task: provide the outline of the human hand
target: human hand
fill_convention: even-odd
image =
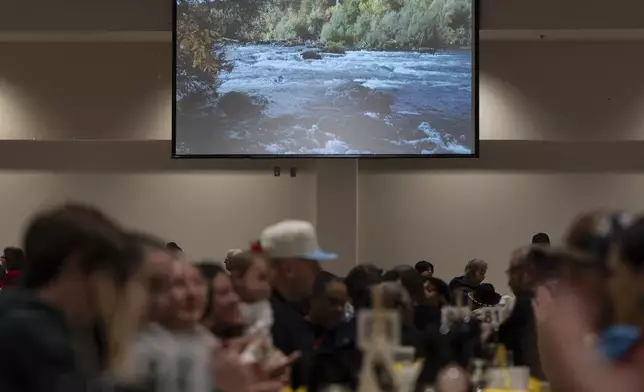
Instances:
[[[482,323],[480,328],[481,328],[481,337],[480,343],[484,345],[489,342],[488,341],[492,335],[494,331],[494,329],[491,324],[487,323]]]
[[[587,306],[579,295],[570,288],[566,287],[561,287],[556,294],[556,300],[553,296],[551,290],[544,286],[539,286],[536,291],[534,299],[532,301],[533,312],[539,329],[547,336],[565,342],[572,338],[585,336],[592,331],[592,324],[587,310]]]
[[[595,350],[587,345],[585,338],[592,329],[592,325],[582,298],[569,287],[559,286],[554,296],[552,290],[545,286],[537,288],[532,304],[537,328],[537,342],[543,370],[553,387],[559,390],[572,390],[577,388],[572,386],[571,382],[576,383],[580,378],[587,379],[589,374],[598,373],[593,364],[593,358],[597,356]]]
[[[254,342],[247,338],[226,340],[215,351],[213,358],[213,375],[217,388],[225,392],[268,392],[279,391],[290,383],[290,368],[293,363],[300,358],[300,353],[296,352],[287,357],[276,349],[275,351],[271,367],[266,367],[261,363],[249,363],[243,359],[242,353]]]
[[[550,292],[547,288],[543,286],[539,286],[535,292],[535,296],[532,300],[532,306],[535,320],[539,325],[543,325],[552,319],[555,305],[552,296]]]
[[[299,351],[295,352],[286,357],[280,350],[274,350],[269,356],[267,363],[268,375],[269,378],[278,380],[282,382],[286,385],[290,384],[291,372],[291,367],[296,361],[300,359],[301,355]]]
[[[243,363],[240,353],[247,343],[243,340],[239,339],[237,340],[229,340],[224,342],[219,346],[215,348],[213,353],[212,370],[213,379],[214,383],[219,390],[226,392],[251,392],[254,382],[253,374],[247,365]]]

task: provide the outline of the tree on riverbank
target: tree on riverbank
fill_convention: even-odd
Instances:
[[[338,42],[348,45],[356,45],[367,48],[439,48],[449,46],[466,46],[471,45],[472,0],[344,0],[340,2],[333,0],[267,0],[260,11],[252,33],[253,39],[268,40],[312,40],[326,42]]]
[[[177,38],[176,53],[177,70],[176,77],[176,92],[178,99],[178,110],[188,109],[193,112],[197,108],[206,108],[217,99],[218,76],[221,71],[230,69],[231,65],[225,61],[225,52],[217,45],[222,38],[221,31],[216,28],[218,21],[217,15],[213,10],[212,4],[204,1],[186,0],[177,0],[177,13],[176,34]]]
[[[452,46],[471,46],[472,0],[177,0],[177,24],[176,28],[177,44],[177,66],[176,85],[179,111],[189,108],[206,114],[218,99],[217,89],[221,72],[231,70],[233,65],[225,60],[225,45],[230,42],[243,41],[260,41],[309,40],[324,43],[329,51],[343,54],[345,45],[354,45],[369,49],[393,50],[422,48],[437,49]]]
[[[225,38],[247,41],[267,41],[306,40],[342,43],[346,45],[356,45],[366,48],[385,48],[395,46],[402,48],[437,48],[449,46],[467,46],[471,44],[472,0],[178,0],[179,8],[183,8],[188,13],[203,14],[201,19],[209,21],[203,25]],[[179,21],[186,15],[180,14]]]

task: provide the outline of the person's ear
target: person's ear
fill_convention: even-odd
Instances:
[[[285,260],[283,263],[282,267],[283,269],[282,273],[287,277],[291,278],[295,276],[296,274],[296,269],[295,264],[293,260]]]

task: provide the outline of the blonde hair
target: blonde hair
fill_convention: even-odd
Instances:
[[[127,281],[121,288],[108,274],[97,274],[93,279],[97,289],[98,307],[99,316],[105,325],[106,351],[106,370],[119,379],[129,379],[133,377],[129,351],[132,346],[134,339],[140,328],[141,314],[146,304],[146,292],[144,286],[135,280]]]

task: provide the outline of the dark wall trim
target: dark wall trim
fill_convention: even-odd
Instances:
[[[170,140],[131,141],[0,141],[0,170],[104,172],[201,171],[253,171],[272,170],[276,165],[285,168],[296,167],[301,170],[314,170],[316,159],[247,159],[173,160],[170,156]],[[462,171],[483,170],[513,171],[578,172],[644,171],[644,141],[590,143],[482,140],[480,146],[481,154],[479,159],[366,159],[359,162],[360,171],[389,171],[446,170]],[[284,176],[289,172],[283,169]]]

